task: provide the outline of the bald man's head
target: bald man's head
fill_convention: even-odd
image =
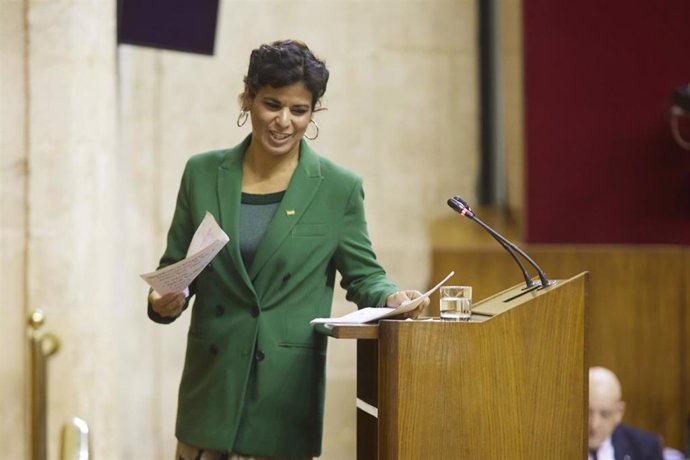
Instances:
[[[621,398],[621,388],[620,383],[614,373],[607,369],[602,367],[593,367],[589,369],[589,449],[596,449],[608,438],[622,419],[625,405]]]

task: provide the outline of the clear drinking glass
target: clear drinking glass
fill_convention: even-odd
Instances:
[[[457,321],[469,321],[471,316],[472,290],[472,286],[442,286],[440,289],[440,317],[442,320]]]

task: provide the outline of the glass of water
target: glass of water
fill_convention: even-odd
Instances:
[[[440,317],[442,320],[457,321],[469,321],[471,316],[472,290],[472,286],[442,286],[440,289]]]

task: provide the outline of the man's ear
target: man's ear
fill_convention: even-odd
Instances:
[[[625,402],[623,401],[619,401],[615,404],[617,404],[617,419],[618,417],[617,423],[621,422],[623,418],[625,410]]]

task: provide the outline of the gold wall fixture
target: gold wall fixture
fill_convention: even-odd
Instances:
[[[30,371],[31,419],[30,423],[31,427],[30,437],[31,447],[31,460],[47,460],[47,438],[46,434],[47,418],[47,388],[48,384],[47,359],[58,351],[60,347],[60,340],[53,333],[41,333],[40,329],[45,321],[45,314],[38,309],[30,313],[28,321],[29,329],[28,336],[30,352],[31,366]]]
[[[90,453],[90,448],[89,429],[87,423],[83,420],[77,417],[73,417],[71,421],[64,424],[62,428],[61,447],[61,451],[60,460],[88,460],[91,458]]]

